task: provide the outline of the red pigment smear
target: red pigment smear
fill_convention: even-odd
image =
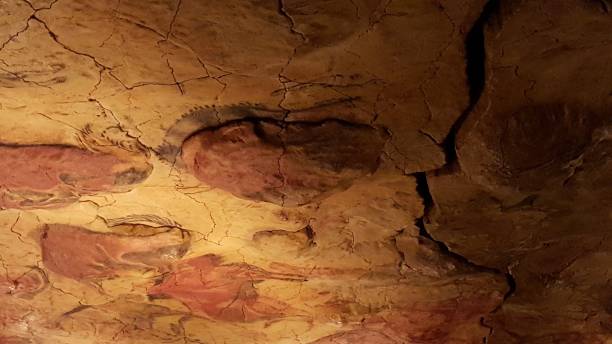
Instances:
[[[81,280],[117,277],[122,272],[131,270],[162,269],[183,255],[186,250],[186,242],[179,236],[170,232],[165,232],[148,236],[132,236],[93,232],[83,228],[65,225],[48,225],[42,234],[41,243],[44,266],[51,271],[69,278]]]
[[[19,337],[9,337],[1,336],[0,334],[0,344],[27,344],[31,343],[28,339]]]
[[[47,282],[46,278],[40,270],[36,269],[33,269],[21,275],[13,277],[7,275],[0,277],[0,295],[9,295],[18,296],[32,294],[41,290],[46,286]]]
[[[196,315],[223,321],[246,322],[267,319],[273,319],[285,316],[291,309],[289,305],[269,297],[260,296],[254,285],[259,282],[270,279],[278,280],[303,281],[303,277],[298,275],[273,273],[245,263],[236,263],[222,264],[221,257],[214,255],[205,255],[183,262],[177,270],[165,278],[160,284],[149,289],[150,296],[162,296],[174,298],[182,302]]]
[[[74,180],[77,188],[97,190],[113,185],[114,178],[111,172],[114,165],[123,162],[113,155],[95,153],[73,147],[63,146],[0,146],[0,185],[5,188],[14,189],[25,188],[35,190],[50,190],[60,184],[65,184],[63,180],[68,179]]]
[[[8,296],[4,298],[0,298],[0,303],[3,307],[0,307],[0,344],[20,344],[29,342],[22,338],[18,337],[8,336],[8,331],[12,329],[14,333],[15,330],[20,331],[19,327],[23,327],[23,325],[31,326],[31,325],[28,319],[26,319],[27,315],[32,313],[32,308],[23,302],[14,302],[15,299],[11,296]]]

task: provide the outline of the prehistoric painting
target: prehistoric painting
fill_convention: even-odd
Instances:
[[[612,2],[599,0],[0,0],[0,344],[612,344]]]

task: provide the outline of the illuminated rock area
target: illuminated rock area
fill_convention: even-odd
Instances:
[[[217,1],[190,0],[0,0],[0,344],[165,343],[202,344],[520,344],[612,344],[612,86],[612,3],[606,0],[471,0],[457,1],[345,0]]]

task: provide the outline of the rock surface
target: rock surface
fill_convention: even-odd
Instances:
[[[612,343],[611,228],[612,212],[612,71],[609,61],[612,31],[609,0],[451,0],[419,1],[381,0],[238,0],[216,1],[180,0],[0,0],[0,344],[115,344],[184,343],[323,344]]]
[[[453,168],[429,175],[428,180],[434,203],[428,231],[437,239],[446,243],[451,250],[478,264],[493,267],[512,274],[517,289],[500,309],[484,321],[492,330],[491,343],[608,343],[612,335],[610,325],[610,273],[601,267],[612,264],[610,232],[612,173],[612,143],[610,133],[612,122],[609,64],[606,57],[611,29],[606,3],[573,1],[515,2],[502,2],[485,29],[487,57],[487,82],[480,101],[459,130],[457,144],[457,163]]]

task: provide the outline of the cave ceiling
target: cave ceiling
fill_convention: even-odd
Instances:
[[[0,0],[0,344],[163,343],[202,344],[472,344],[612,344],[612,19],[609,0],[98,0]]]

